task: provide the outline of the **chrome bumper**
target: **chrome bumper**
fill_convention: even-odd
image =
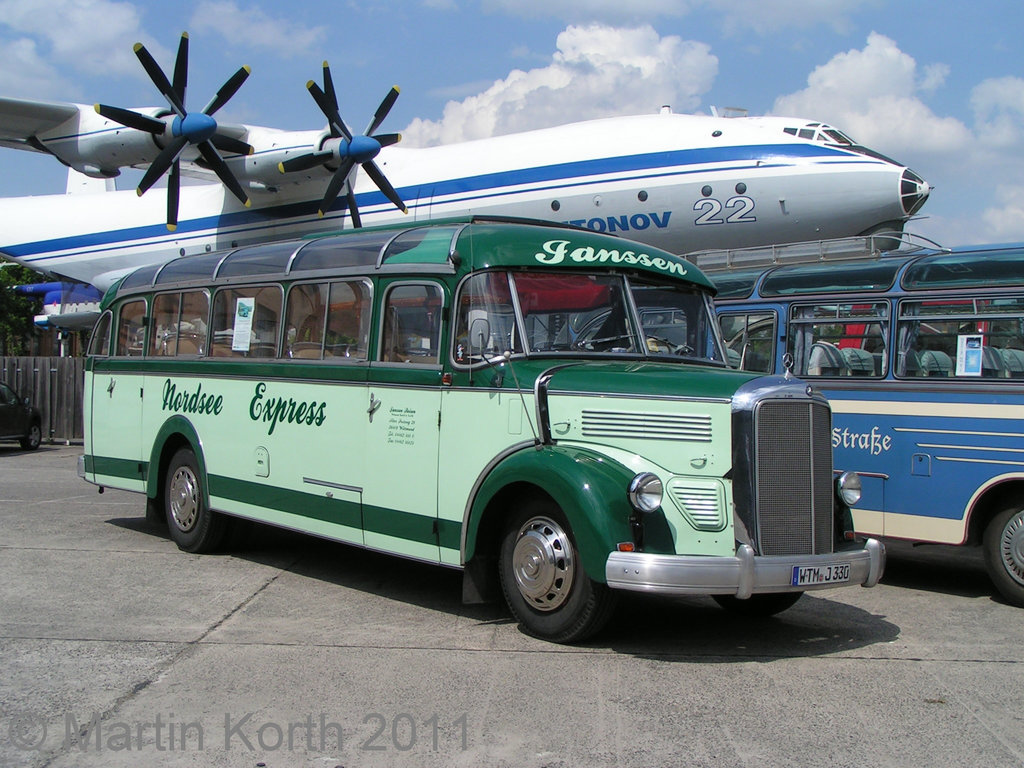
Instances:
[[[885,563],[885,548],[879,540],[868,539],[862,549],[838,552],[826,555],[784,556],[757,556],[749,545],[740,545],[734,557],[650,554],[633,552],[612,552],[606,562],[606,581],[610,588],[664,594],[690,595],[729,594],[744,599],[755,593],[803,591],[857,585],[873,587],[883,575]],[[844,582],[793,586],[793,567],[839,565],[850,564],[850,579]]]
[[[77,474],[79,478],[86,479],[85,456],[83,455],[79,455],[77,459]]]

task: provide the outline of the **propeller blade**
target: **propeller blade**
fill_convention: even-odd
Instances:
[[[336,172],[329,183],[319,210],[319,214],[322,218],[328,210],[332,207],[355,162],[350,158],[346,158]]]
[[[210,140],[213,145],[219,150],[233,154],[244,155],[250,155],[254,153],[254,148],[247,143],[229,136],[219,134],[215,134]]]
[[[180,117],[185,118],[186,112],[183,103],[178,97],[176,92],[159,66],[142,43],[136,43],[133,49],[153,83]]]
[[[181,136],[173,139],[159,154],[144,175],[137,189],[137,194],[141,196],[169,169],[188,142],[187,138]]]
[[[338,111],[338,103],[331,73],[327,61],[323,61],[323,67],[324,93],[329,99],[335,111]]]
[[[350,185],[346,196],[346,198],[352,222],[354,228],[361,228],[362,224],[359,214],[355,196]]]
[[[306,170],[323,164],[333,157],[333,153],[329,152],[316,152],[304,155],[288,159],[278,164],[279,169],[281,173],[287,173]]]
[[[203,157],[221,181],[236,197],[241,202],[247,207],[251,206],[251,201],[215,148],[209,141],[198,143],[197,147]]]
[[[97,113],[106,118],[128,127],[158,135],[162,134],[166,127],[163,121],[129,110],[97,103],[94,108]]]
[[[173,88],[180,102],[184,104],[186,100],[186,94],[188,70],[188,46],[189,40],[187,32],[183,32],[179,44],[173,75]]]
[[[377,166],[375,162],[370,161],[362,164],[362,167],[374,182],[383,194],[400,210],[404,213],[408,213],[408,210],[401,198]]]
[[[209,104],[204,108],[203,113],[211,116],[222,107],[238,90],[248,77],[252,69],[248,66],[241,66],[225,83],[216,94]]]
[[[337,109],[331,104],[329,99],[326,95],[315,82],[311,80],[307,84],[307,88],[329,122],[334,136],[344,136],[347,140],[351,141],[352,135],[348,128],[340,116]]]
[[[178,160],[174,160],[168,177],[167,198],[167,229],[174,232],[177,228],[179,200],[180,194],[180,164]]]
[[[393,106],[399,95],[399,90],[397,86],[393,86],[382,101],[369,125],[364,133],[371,136],[375,130],[379,127]]]
[[[371,136],[383,147],[390,146],[401,141],[402,135],[397,133],[390,134],[382,134]]]

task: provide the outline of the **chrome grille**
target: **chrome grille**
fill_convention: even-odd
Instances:
[[[830,411],[827,405],[812,400],[764,400],[755,409],[756,469],[755,500],[761,555],[820,554],[832,551],[832,472]]]
[[[699,483],[691,481],[671,480],[667,489],[684,515],[696,530],[715,531],[722,530],[726,524],[724,497],[722,487],[717,483]]]
[[[582,410],[582,433],[584,437],[623,438],[696,442],[710,442],[712,434],[711,419],[710,415],[690,415]]]

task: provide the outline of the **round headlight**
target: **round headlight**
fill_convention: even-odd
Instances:
[[[663,485],[661,479],[652,473],[646,472],[635,476],[630,484],[628,493],[630,502],[637,511],[645,513],[651,513],[658,509],[661,505],[663,497]]]
[[[860,476],[855,472],[849,471],[841,474],[837,481],[837,490],[841,498],[847,505],[852,507],[860,501],[862,494],[862,484]]]

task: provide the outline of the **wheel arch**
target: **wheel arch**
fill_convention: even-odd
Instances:
[[[546,446],[539,450],[530,446],[507,456],[487,473],[467,507],[462,548],[462,561],[467,565],[478,558],[489,559],[497,556],[504,522],[527,495],[549,498],[559,507],[571,527],[581,561],[588,577],[599,582],[605,582],[605,561],[618,542],[630,540],[628,484],[635,473],[623,465],[595,451],[557,446]]]
[[[209,499],[208,479],[202,447],[202,442],[197,431],[188,419],[180,415],[174,415],[167,419],[158,431],[154,439],[150,457],[146,491],[148,500],[159,499],[162,495],[169,463],[174,454],[181,448],[190,448],[197,459],[200,471],[200,480],[205,497]]]
[[[994,516],[1015,502],[1024,508],[1024,473],[1007,473],[990,479],[986,484],[978,489],[968,503],[968,520],[964,544],[980,544],[987,526]]]

